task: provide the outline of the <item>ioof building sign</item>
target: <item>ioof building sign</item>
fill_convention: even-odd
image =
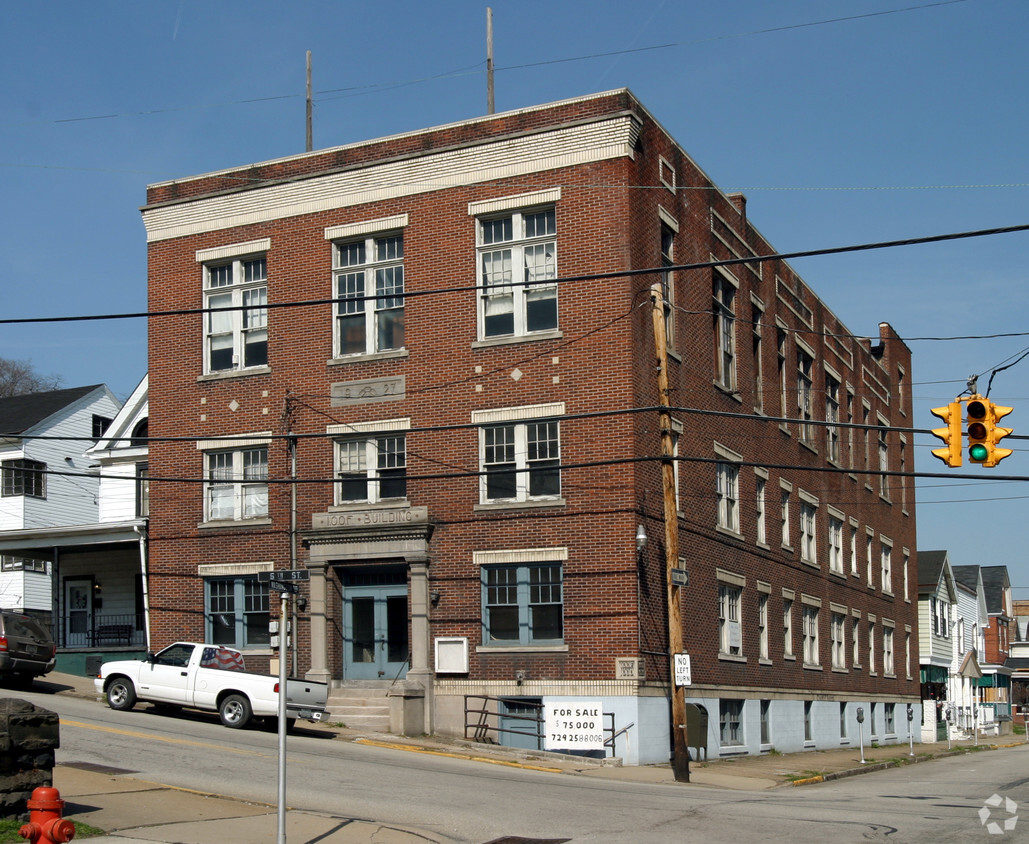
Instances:
[[[545,735],[544,748],[548,750],[604,750],[604,734],[602,704],[597,700],[573,700],[560,702],[544,702]]]

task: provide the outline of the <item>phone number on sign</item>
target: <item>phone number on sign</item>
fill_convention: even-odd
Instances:
[[[558,743],[569,744],[595,744],[604,742],[604,738],[603,734],[574,733],[566,734],[551,733],[548,740],[552,744]]]

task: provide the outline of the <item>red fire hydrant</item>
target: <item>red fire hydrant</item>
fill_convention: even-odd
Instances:
[[[30,813],[30,820],[20,828],[19,835],[35,844],[65,844],[74,838],[75,828],[72,822],[62,818],[65,801],[61,799],[58,789],[51,787],[36,787],[27,803]]]

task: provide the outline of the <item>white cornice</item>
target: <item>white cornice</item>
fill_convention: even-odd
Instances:
[[[638,121],[628,114],[616,117],[448,151],[429,154],[281,184],[151,208],[142,211],[149,243],[429,192],[456,186],[475,184],[603,160],[633,156],[633,146],[638,133]]]

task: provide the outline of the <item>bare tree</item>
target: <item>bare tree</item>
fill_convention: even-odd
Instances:
[[[22,361],[0,358],[0,398],[50,391],[56,389],[60,386],[61,380],[59,376],[49,375],[45,376],[36,372],[30,361]]]

